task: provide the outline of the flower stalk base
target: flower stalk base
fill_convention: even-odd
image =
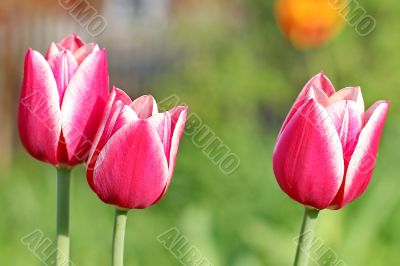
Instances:
[[[306,207],[305,209],[303,221],[298,239],[298,243],[295,260],[294,262],[294,266],[307,266],[314,237],[313,231],[314,231],[319,211],[315,209],[308,208]]]
[[[69,201],[70,193],[71,173],[71,169],[61,167],[57,167],[57,253],[56,266],[68,266],[69,264],[70,249],[69,226]]]
[[[112,257],[112,266],[123,266],[124,246],[125,229],[126,225],[127,215],[128,211],[127,210],[123,210],[116,208],[115,212],[114,229],[113,236]]]

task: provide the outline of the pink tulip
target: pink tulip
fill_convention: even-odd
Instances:
[[[381,135],[389,107],[389,101],[378,101],[365,111],[360,87],[348,87],[336,92],[333,86],[327,77],[321,73],[312,78],[302,90],[285,120],[278,136],[273,154],[273,167],[276,178],[281,188],[293,199],[306,206],[318,209],[339,209],[356,199],[366,190],[372,175]]]
[[[84,161],[87,157],[93,140],[98,128],[108,96],[108,73],[106,52],[93,43],[85,44],[77,35],[70,35],[58,43],[52,43],[45,58],[36,51],[29,49],[25,58],[25,67],[23,85],[20,99],[18,124],[21,140],[27,151],[36,159],[56,165],[62,165],[73,166]]]
[[[133,101],[121,90],[114,88],[109,99],[100,129],[96,136],[90,158],[87,173],[87,179],[90,186],[103,202],[117,206],[122,209],[145,208],[156,203],[166,192],[171,180],[174,171],[179,144],[185,125],[187,114],[187,106],[178,106],[167,112],[159,113],[155,100],[149,95],[143,96]]]

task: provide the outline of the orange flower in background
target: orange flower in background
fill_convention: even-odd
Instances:
[[[294,46],[301,48],[310,48],[319,46],[325,43],[334,37],[343,26],[344,19],[342,14],[346,14],[343,9],[347,9],[346,0],[277,0],[276,5],[276,14],[278,22],[284,34]]]

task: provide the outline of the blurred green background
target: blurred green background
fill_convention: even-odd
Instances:
[[[345,24],[339,35],[326,45],[307,51],[297,50],[281,34],[274,15],[274,0],[199,1],[146,0],[89,1],[107,19],[108,25],[104,33],[94,38],[56,1],[25,1],[2,1],[0,5],[1,56],[0,71],[1,118],[0,225],[0,265],[45,265],[21,243],[21,238],[38,229],[52,240],[55,234],[55,168],[34,160],[21,148],[16,131],[17,99],[22,78],[22,64],[25,51],[29,46],[44,53],[49,44],[72,32],[78,32],[86,41],[95,41],[108,50],[111,83],[128,91],[133,98],[151,92],[159,102],[172,94],[178,95],[203,121],[241,160],[240,168],[231,175],[225,175],[193,142],[191,136],[183,136],[173,182],[165,198],[156,205],[144,210],[133,210],[129,213],[126,237],[125,265],[181,265],[180,261],[157,241],[157,236],[175,226],[213,265],[246,266],[271,265],[291,265],[296,247],[294,240],[298,232],[303,212],[302,206],[291,200],[279,189],[274,177],[271,164],[272,149],[282,121],[299,91],[311,76],[323,70],[338,88],[353,85],[362,86],[366,107],[379,99],[391,99],[392,105],[383,135],[374,176],[366,193],[358,200],[339,211],[324,211],[320,214],[317,233],[325,248],[330,249],[347,265],[398,265],[400,258],[400,207],[398,151],[400,144],[399,97],[400,37],[395,28],[400,22],[398,1],[388,0],[383,3],[371,0],[359,2],[377,22],[377,28],[367,37],[360,37],[351,26]],[[71,213],[72,260],[76,266],[109,265],[114,207],[104,205],[88,187],[83,165],[73,169]],[[325,258],[314,258],[314,265],[328,265]]]

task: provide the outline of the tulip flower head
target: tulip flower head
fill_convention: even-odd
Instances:
[[[336,35],[343,25],[344,20],[340,12],[347,9],[346,0],[333,1],[327,0],[277,0],[276,5],[276,17],[284,35],[288,38],[291,43],[297,47],[304,48],[310,48],[320,46],[328,41]]]
[[[358,198],[366,189],[372,176],[381,135],[389,107],[389,101],[378,101],[365,111],[360,87],[347,87],[336,92],[333,86],[327,77],[321,73],[312,78],[304,87],[286,118],[278,136],[273,154],[273,167],[276,178],[283,191],[293,199],[306,206],[320,210],[325,208],[338,209]]]
[[[100,199],[106,203],[111,204],[123,209],[145,208],[154,204],[165,194],[169,185],[174,171],[179,143],[184,130],[187,114],[187,107],[179,106],[161,114],[153,97],[149,95],[143,96],[133,101],[121,90],[114,88],[109,99],[100,128],[96,136],[89,160],[87,172],[87,179],[90,186]]]
[[[70,35],[58,43],[52,43],[45,57],[36,51],[29,49],[25,58],[24,78],[19,106],[18,125],[21,141],[28,152],[37,159],[56,165],[73,166],[82,162],[87,158],[94,137],[97,131],[109,93],[108,86],[108,72],[106,54],[105,50],[100,48],[94,43],[85,43],[77,35]]]

